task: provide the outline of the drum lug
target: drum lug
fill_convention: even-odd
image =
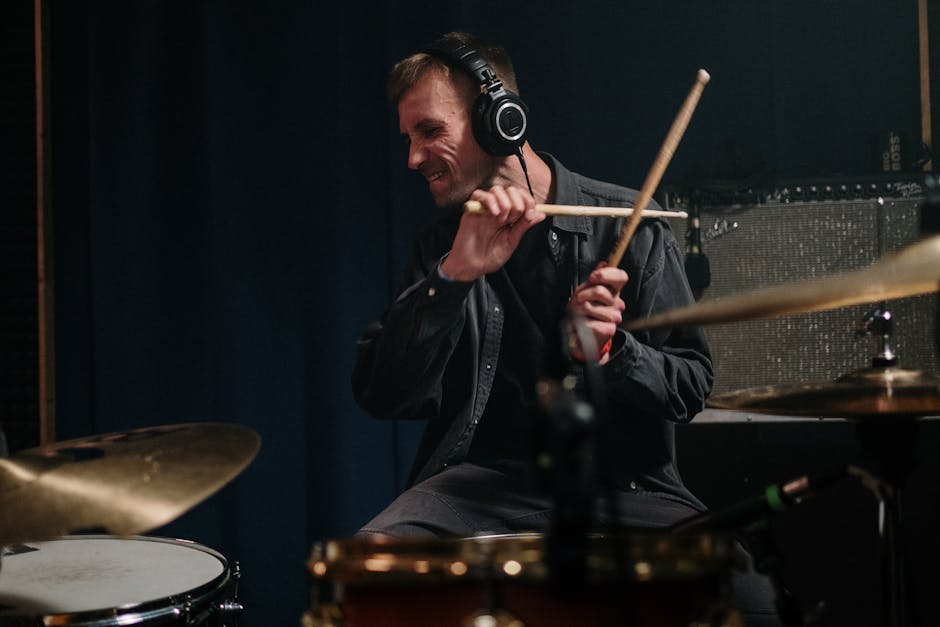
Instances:
[[[338,605],[334,604],[325,604],[316,607],[302,614],[301,627],[343,627],[344,623],[342,611]]]
[[[703,621],[698,621],[690,623],[689,627],[744,627],[745,623],[742,614],[735,608],[722,604],[715,604],[707,614],[708,618]]]
[[[480,612],[463,621],[462,627],[525,627],[525,623],[510,613],[504,610],[499,610],[495,612]]]
[[[231,614],[238,613],[244,611],[244,605],[234,600],[230,601],[226,601],[219,604],[217,609],[224,614]]]
[[[231,569],[232,589],[232,595],[231,599],[221,602],[216,606],[220,619],[220,623],[223,627],[229,625],[237,625],[238,622],[237,617],[243,612],[245,608],[238,600],[238,586],[241,576],[240,563],[235,561]]]
[[[191,597],[188,595],[186,595],[185,600],[183,604],[182,613],[187,625],[195,625],[195,619],[193,616],[193,606]]]
[[[235,600],[224,601],[217,606],[220,621],[219,624],[224,627],[229,625],[234,626],[238,624],[238,616],[245,610],[244,605]]]

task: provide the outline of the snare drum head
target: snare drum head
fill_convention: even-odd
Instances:
[[[159,538],[98,536],[69,536],[60,539],[5,547],[0,570],[0,616],[70,614],[135,606],[190,593],[220,580],[227,571],[227,564],[222,556],[208,548],[191,542]]]

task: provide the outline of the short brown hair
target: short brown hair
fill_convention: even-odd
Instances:
[[[404,92],[412,87],[429,71],[433,69],[440,70],[455,83],[452,73],[454,67],[446,61],[434,55],[422,51],[404,58],[395,65],[390,73],[387,85],[388,100],[393,104],[397,104]],[[493,69],[505,88],[519,95],[519,91],[511,58],[503,47],[485,42],[466,32],[451,32],[442,36],[443,39],[454,39],[476,50]],[[461,74],[472,79],[469,74],[459,69]]]

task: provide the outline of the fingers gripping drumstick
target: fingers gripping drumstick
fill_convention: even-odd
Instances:
[[[608,264],[612,266],[618,266],[651,198],[688,125],[705,85],[710,79],[708,72],[703,69],[699,69],[692,88],[676,117],[641,189],[630,220],[622,229],[618,240],[613,251],[608,258]]]

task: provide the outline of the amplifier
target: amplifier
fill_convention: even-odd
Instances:
[[[711,284],[704,291],[701,301],[745,293],[775,284],[797,284],[808,279],[863,268],[887,253],[919,240],[919,211],[922,198],[878,198],[869,199],[759,204],[745,207],[701,209],[702,249],[710,262]],[[855,336],[856,323],[879,302],[819,312],[704,327],[712,352],[716,374],[714,394],[755,386],[828,381],[858,369],[869,367],[876,350],[876,338]],[[894,319],[894,346],[901,366],[937,374],[940,369],[936,343],[938,300],[936,293],[887,302]],[[680,240],[687,229],[686,220],[674,220],[672,226]]]

